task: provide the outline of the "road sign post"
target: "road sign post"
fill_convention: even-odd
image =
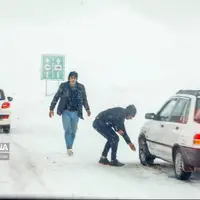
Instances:
[[[47,81],[52,80],[50,81],[54,81],[57,80],[59,85],[59,81],[64,80],[65,76],[65,57],[64,55],[52,54],[45,54],[43,55],[42,56],[41,76],[41,80],[45,80],[45,94],[47,97]]]

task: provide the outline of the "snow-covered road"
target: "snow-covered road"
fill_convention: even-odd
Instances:
[[[126,122],[127,131],[136,147],[139,130],[144,120],[145,113],[157,111],[167,99],[181,89],[199,89],[199,75],[198,71],[200,64],[199,54],[200,38],[200,1],[194,0],[150,0],[117,0],[75,0],[71,1],[61,0],[19,0],[15,1],[0,0],[0,53],[1,57],[0,72],[0,89],[4,90],[7,96],[14,96],[13,109],[12,132],[7,135],[0,132],[0,142],[9,142],[11,150],[9,162],[0,160],[0,195],[18,195],[85,198],[90,197],[121,198],[173,198],[200,199],[200,175],[195,173],[190,181],[184,182],[174,178],[173,167],[167,163],[157,160],[157,165],[150,168],[139,165],[138,152],[131,151],[122,138],[119,145],[118,159],[126,164],[124,168],[116,168],[98,165],[98,161],[105,141],[92,127],[92,122],[96,114],[104,109],[114,106],[126,106],[133,103],[138,111],[135,119]],[[75,70],[79,74],[78,81],[85,85],[92,114],[91,118],[85,117],[84,121],[80,120],[74,148],[74,157],[67,157],[64,141],[64,136],[60,117],[48,118],[49,104],[53,96],[43,97],[46,89],[49,94],[55,93],[59,85],[58,81],[48,80],[47,86],[41,78],[41,58],[42,54],[60,54],[65,55],[64,81],[68,80],[68,73]]]
[[[94,197],[117,198],[200,198],[200,177],[197,173],[192,180],[188,182],[182,182],[175,179],[172,166],[164,162],[157,161],[157,165],[151,168],[144,167],[139,164],[138,153],[130,151],[128,147],[122,139],[120,143],[118,156],[119,160],[126,163],[126,167],[116,168],[106,166],[102,166],[97,163],[105,140],[95,132],[91,127],[92,117],[80,122],[75,145],[75,152],[74,157],[68,157],[64,145],[63,132],[60,119],[57,115],[52,119],[48,119],[48,105],[51,97],[33,104],[29,103],[18,104],[16,103],[13,115],[13,127],[12,132],[8,135],[0,134],[0,140],[3,142],[10,142],[11,149],[9,161],[0,161],[0,195],[17,195],[71,197]],[[26,111],[21,108],[28,105],[31,109]],[[137,141],[137,135],[134,135],[134,141]],[[38,113],[35,112],[37,107]]]

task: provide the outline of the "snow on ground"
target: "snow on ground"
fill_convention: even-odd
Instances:
[[[48,117],[48,107],[52,97],[44,97],[39,101],[22,102],[21,99],[13,101],[13,125],[12,132],[8,135],[0,134],[0,140],[4,142],[10,142],[11,147],[10,160],[0,162],[0,195],[52,196],[63,197],[92,197],[115,198],[199,198],[200,194],[199,188],[200,184],[200,176],[196,175],[190,182],[182,182],[175,179],[173,175],[173,170],[171,165],[165,162],[157,161],[158,164],[151,168],[144,167],[139,164],[138,156],[138,152],[132,152],[121,138],[118,155],[119,160],[126,163],[126,167],[116,168],[106,166],[102,166],[97,163],[104,144],[105,140],[93,130],[91,125],[94,117],[89,118],[85,117],[85,120],[80,122],[74,149],[75,152],[74,157],[67,157],[64,141],[64,137],[60,117],[56,116],[50,120]],[[133,140],[137,144],[137,138],[138,134],[131,134],[131,130],[135,129],[129,125],[135,121],[128,122],[129,128],[128,130]],[[28,106],[31,109],[23,109]]]
[[[182,182],[174,179],[172,166],[164,162],[157,161],[160,165],[150,168],[140,166],[138,158],[138,152],[132,152],[122,139],[119,145],[118,157],[120,161],[125,162],[126,166],[122,168],[114,168],[102,166],[97,163],[105,141],[92,127],[92,121],[97,113],[102,110],[114,106],[125,106],[133,102],[139,110],[136,119],[126,122],[128,132],[136,146],[140,127],[144,121],[144,112],[155,112],[167,98],[178,90],[184,88],[196,88],[199,84],[199,73],[196,73],[200,63],[199,56],[199,1],[179,0],[162,2],[157,0],[147,1],[111,1],[103,0],[99,1],[81,0],[66,1],[60,0],[38,0],[30,1],[24,0],[12,1],[12,7],[9,0],[1,0],[0,7],[0,40],[1,46],[0,87],[4,89],[7,96],[14,96],[12,132],[8,135],[0,133],[0,142],[9,142],[11,146],[10,161],[0,161],[0,195],[56,196],[65,197],[146,198],[200,198],[200,177],[197,173],[190,182]],[[52,119],[48,119],[48,109],[52,96],[44,97],[45,83],[40,81],[41,53],[60,54],[66,55],[66,73],[73,70],[78,71],[80,82],[85,84],[92,112],[92,116],[80,122],[75,143],[75,155],[70,159],[66,154],[63,131],[60,117],[56,116]],[[58,83],[48,81],[48,94],[55,92]]]

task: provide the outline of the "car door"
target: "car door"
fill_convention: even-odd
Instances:
[[[155,119],[151,121],[151,125],[148,131],[147,138],[146,138],[151,152],[155,155],[159,157],[163,154],[163,147],[161,141],[161,135],[163,135],[165,131],[165,123],[168,121],[172,111],[177,102],[177,98],[173,98],[169,100],[161,107],[161,108],[156,115],[156,119]]]
[[[184,136],[182,133],[182,132],[187,124],[189,114],[190,104],[191,101],[190,98],[184,97],[180,97],[177,102],[177,103],[174,108],[169,119],[165,124],[165,130],[160,137],[160,143],[162,143],[164,148],[162,157],[166,160],[168,161],[172,161],[172,148],[174,144],[179,144],[184,143]]]

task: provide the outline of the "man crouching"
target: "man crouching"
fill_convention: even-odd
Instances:
[[[124,123],[125,119],[129,120],[136,116],[136,109],[134,105],[130,105],[125,108],[126,109],[119,107],[111,108],[100,113],[98,115],[95,119],[93,123],[93,128],[98,132],[104,137],[107,139],[102,155],[99,161],[99,163],[107,165],[116,166],[123,166],[124,164],[118,161],[116,157],[119,139],[119,137],[117,133],[121,135],[132,150],[135,151],[135,147],[132,143],[126,131]],[[110,149],[111,147],[111,162],[107,159],[107,155]]]

